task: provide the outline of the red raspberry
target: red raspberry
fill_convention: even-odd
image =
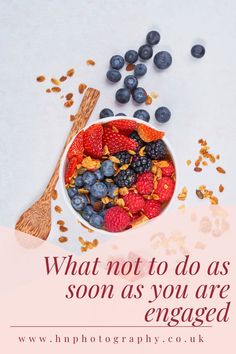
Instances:
[[[140,174],[139,173],[137,180],[136,187],[139,193],[142,194],[151,194],[153,190],[154,184],[154,175],[150,172],[145,172]]]
[[[164,177],[168,176],[168,177],[172,176],[175,171],[175,168],[173,163],[172,162],[168,162],[169,164],[169,166],[167,167],[163,167],[161,168],[162,172],[162,176]]]
[[[162,202],[168,202],[171,198],[174,192],[175,184],[173,180],[169,177],[162,177],[159,181],[156,190],[153,192],[159,196],[159,201]]]
[[[107,231],[114,232],[120,232],[126,229],[130,223],[131,219],[128,213],[122,208],[118,206],[116,206],[108,209],[105,215],[104,220],[104,226]]]
[[[152,200],[147,200],[145,204],[144,210],[144,214],[150,219],[155,217],[159,215],[161,211],[161,205],[159,201],[150,199]]]
[[[124,196],[125,206],[128,207],[130,212],[132,213],[136,213],[142,209],[144,208],[145,202],[144,198],[139,194],[138,193],[130,192],[128,194]]]

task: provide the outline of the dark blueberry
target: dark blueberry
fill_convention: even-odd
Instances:
[[[101,169],[101,168],[97,170],[94,172],[94,174],[98,180],[102,180],[104,178],[104,174],[102,170]]]
[[[140,104],[145,102],[146,100],[147,95],[146,91],[142,88],[141,87],[137,87],[132,93],[132,96],[135,102],[140,103]]]
[[[113,176],[115,172],[114,165],[112,161],[110,160],[106,160],[102,162],[101,169],[104,175],[104,176],[109,177]]]
[[[78,193],[78,189],[76,188],[71,188],[67,189],[68,196],[71,198],[72,198]]]
[[[92,226],[96,228],[101,229],[104,223],[104,219],[101,215],[97,214],[92,214],[89,220],[89,222]]]
[[[149,122],[150,118],[150,117],[149,113],[145,110],[144,109],[140,109],[136,111],[133,116],[136,118],[140,119],[144,121]]]
[[[144,45],[143,45],[139,48],[138,52],[139,56],[141,59],[146,60],[151,58],[153,54],[153,50],[151,46],[147,44]]]
[[[165,143],[164,144],[163,140],[157,140],[152,142],[151,142],[146,145],[145,150],[147,154],[147,156],[151,158],[153,160],[164,160],[168,158],[169,156],[168,150]]]
[[[126,88],[120,88],[122,89],[118,89],[116,93],[116,99],[118,102],[123,104],[129,102],[130,98],[130,91]]]
[[[90,218],[92,214],[96,213],[95,212],[92,207],[91,205],[87,205],[83,211],[82,213],[82,217],[87,221],[89,221]]]
[[[146,39],[147,43],[151,45],[155,45],[159,43],[160,39],[160,35],[159,32],[155,31],[151,31],[147,34]]]
[[[125,58],[126,62],[131,64],[135,63],[138,59],[138,55],[137,51],[133,50],[128,50],[125,55]]]
[[[171,113],[169,109],[165,107],[159,107],[155,112],[155,116],[156,120],[160,123],[167,123],[165,122],[169,121],[170,117],[171,117]]]
[[[94,197],[93,195],[89,194],[89,197],[90,203],[93,207],[94,205],[98,200],[99,202],[99,198]]]
[[[113,183],[108,183],[108,182],[106,183],[108,190],[108,196],[113,199],[118,195],[118,186]]]
[[[114,83],[118,82],[118,80],[119,82],[121,78],[121,74],[118,70],[114,69],[110,69],[109,71],[108,69],[106,76],[108,80]]]
[[[124,82],[125,87],[131,90],[135,89],[138,85],[138,79],[133,75],[127,75],[129,76],[125,77]]]
[[[73,207],[76,211],[82,211],[87,205],[87,201],[86,197],[82,194],[78,193],[80,194],[74,196],[71,200],[71,203]]]
[[[145,144],[144,142],[140,137],[136,131],[133,131],[129,136],[130,138],[136,142],[137,142],[138,146],[138,150],[137,148],[138,152]]]
[[[160,70],[166,69],[170,66],[172,62],[172,58],[171,54],[166,51],[159,51],[154,57],[154,64],[155,64],[157,68],[162,69]]]
[[[145,64],[141,63],[137,64],[136,63],[134,70],[134,74],[139,77],[145,75],[147,71],[147,68]]]
[[[114,116],[125,116],[127,115],[123,113],[119,113]]]
[[[198,44],[196,45],[194,45],[191,49],[191,53],[193,57],[198,58],[202,58],[205,54],[205,49],[202,45]]]
[[[81,187],[85,184],[84,183],[83,176],[82,175],[78,175],[75,180],[75,186],[80,188]]]
[[[115,158],[116,157],[118,158],[120,162],[119,161],[119,165],[129,164],[131,159],[131,155],[126,151],[121,151],[123,152],[119,152],[115,154]]]
[[[100,119],[112,116],[114,116],[114,114],[112,110],[108,108],[105,108],[100,112],[99,117]]]
[[[125,170],[121,170],[114,178],[114,181],[118,187],[125,187],[129,188],[130,187],[136,182],[137,178],[136,173],[130,168],[129,168]]]
[[[105,209],[104,209],[100,211],[99,214],[102,218],[104,218],[107,210]]]
[[[91,195],[95,197],[96,198],[102,198],[106,196],[107,194],[107,187],[105,183],[101,182],[97,182],[94,184],[93,185],[90,190]]]
[[[114,55],[110,60],[110,64],[113,69],[117,69],[117,70],[121,69],[124,65],[124,58],[122,56],[118,55]]]
[[[94,184],[96,181],[96,176],[91,172],[87,171],[83,174],[83,178],[84,184],[90,185],[90,186]]]
[[[145,156],[134,156],[134,157],[131,164],[131,168],[137,173],[141,173],[145,172],[150,171],[152,163],[150,158],[149,158]]]

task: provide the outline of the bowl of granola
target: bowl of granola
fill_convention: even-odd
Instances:
[[[82,224],[91,229],[107,234],[124,232],[142,224],[152,221],[164,213],[170,205],[176,189],[176,165],[173,151],[163,132],[158,130],[148,123],[135,118],[119,117],[109,117],[91,123],[79,132],[67,147],[62,157],[59,174],[59,179],[63,192],[64,198],[71,212]]]

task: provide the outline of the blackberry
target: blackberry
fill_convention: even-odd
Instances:
[[[137,151],[138,151],[143,147],[145,143],[144,142],[140,137],[136,131],[133,131],[129,136],[130,138],[136,142],[137,142],[138,146]]]
[[[131,166],[136,173],[141,173],[145,172],[150,171],[152,163],[151,164],[151,159],[145,156],[135,156],[132,161]]]
[[[130,187],[135,183],[137,178],[136,174],[133,169],[128,168],[127,170],[122,170],[114,177],[114,181],[117,186],[120,187],[125,187],[129,188]]]
[[[116,155],[114,156],[118,158],[120,162],[118,163],[121,165],[128,164],[130,163],[131,155],[126,151],[122,151],[124,152],[120,152],[116,154],[114,154]]]
[[[145,148],[147,154],[152,160],[156,159],[159,160],[163,160],[167,159],[169,154],[166,145],[163,141],[164,140],[157,140],[147,144]]]

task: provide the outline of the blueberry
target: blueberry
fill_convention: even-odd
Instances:
[[[166,51],[159,51],[154,57],[154,64],[158,67],[156,68],[162,69],[160,70],[166,69],[170,66],[172,62],[172,58],[170,53]]]
[[[91,187],[91,185],[87,184],[86,184],[82,187],[88,191],[90,191]]]
[[[104,174],[101,168],[97,170],[94,172],[94,174],[98,180],[102,180],[104,178]]]
[[[136,118],[140,119],[144,121],[149,122],[150,118],[150,117],[149,113],[145,110],[144,109],[140,109],[136,111],[133,116]]]
[[[108,80],[114,83],[118,82],[118,80],[119,82],[121,78],[121,74],[118,70],[114,69],[110,69],[109,71],[108,69],[106,76]]]
[[[78,193],[80,194],[74,196],[71,200],[71,203],[73,207],[76,211],[82,211],[87,205],[87,201],[86,197],[82,194]]]
[[[84,183],[83,176],[82,175],[78,175],[75,180],[75,186],[78,187],[82,187]]]
[[[140,103],[144,103],[146,100],[147,95],[146,91],[142,88],[140,87],[138,87],[133,91],[132,96],[135,102]]]
[[[115,171],[113,162],[110,160],[106,160],[102,162],[101,169],[103,173],[106,177],[110,177],[114,175]]]
[[[78,193],[78,189],[76,188],[71,188],[67,189],[68,196],[71,198],[72,198]]]
[[[93,207],[95,205],[93,204],[99,201],[99,200],[100,199],[93,196],[94,195],[89,194],[90,203]]]
[[[96,182],[96,176],[92,173],[88,171],[86,171],[83,175],[83,179],[84,183],[91,186],[92,185]]]
[[[139,56],[141,59],[146,60],[151,58],[153,54],[153,50],[151,46],[147,44],[144,45],[143,45],[139,48],[138,52]]]
[[[102,227],[104,223],[104,219],[101,215],[97,214],[92,214],[89,220],[89,223],[96,228],[100,228],[98,229],[102,228]]]
[[[102,198],[106,196],[107,194],[107,185],[106,187],[105,183],[101,182],[96,182],[91,188],[90,192],[92,196],[94,196],[96,198]]]
[[[118,186],[113,183],[106,183],[108,191],[108,196],[113,199],[114,198],[118,195]]]
[[[202,45],[198,44],[196,45],[194,45],[191,49],[191,53],[193,57],[198,58],[202,58],[205,54],[205,49]]]
[[[100,112],[99,117],[101,119],[107,117],[114,116],[114,114],[112,110],[108,108],[105,108]]]
[[[130,91],[126,88],[120,88],[122,89],[118,89],[116,93],[116,100],[120,103],[127,103],[130,99]]]
[[[159,107],[155,112],[155,116],[156,120],[160,123],[165,123],[170,119],[171,115],[171,113],[169,109],[165,107]]]
[[[137,64],[136,63],[134,70],[134,74],[139,77],[145,75],[147,71],[147,68],[145,64],[141,63]]]
[[[138,59],[138,55],[137,51],[133,50],[128,50],[125,55],[125,58],[126,62],[131,64],[135,63]]]
[[[99,215],[103,217],[101,218],[104,218],[107,210],[105,209],[101,210],[99,213]]]
[[[160,36],[159,32],[155,31],[151,31],[147,34],[146,39],[146,40],[149,45],[153,45],[158,44],[160,40]]]
[[[125,87],[131,90],[135,89],[138,85],[138,79],[133,75],[129,75],[125,77],[124,82]]]
[[[122,113],[118,113],[114,116],[126,116],[126,114]]]
[[[110,60],[110,64],[113,69],[117,69],[117,70],[121,69],[124,65],[124,58],[122,56],[118,55],[114,55]]]
[[[91,205],[87,205],[83,211],[82,213],[82,217],[87,221],[89,221],[89,220],[91,216],[91,215],[95,213]]]

